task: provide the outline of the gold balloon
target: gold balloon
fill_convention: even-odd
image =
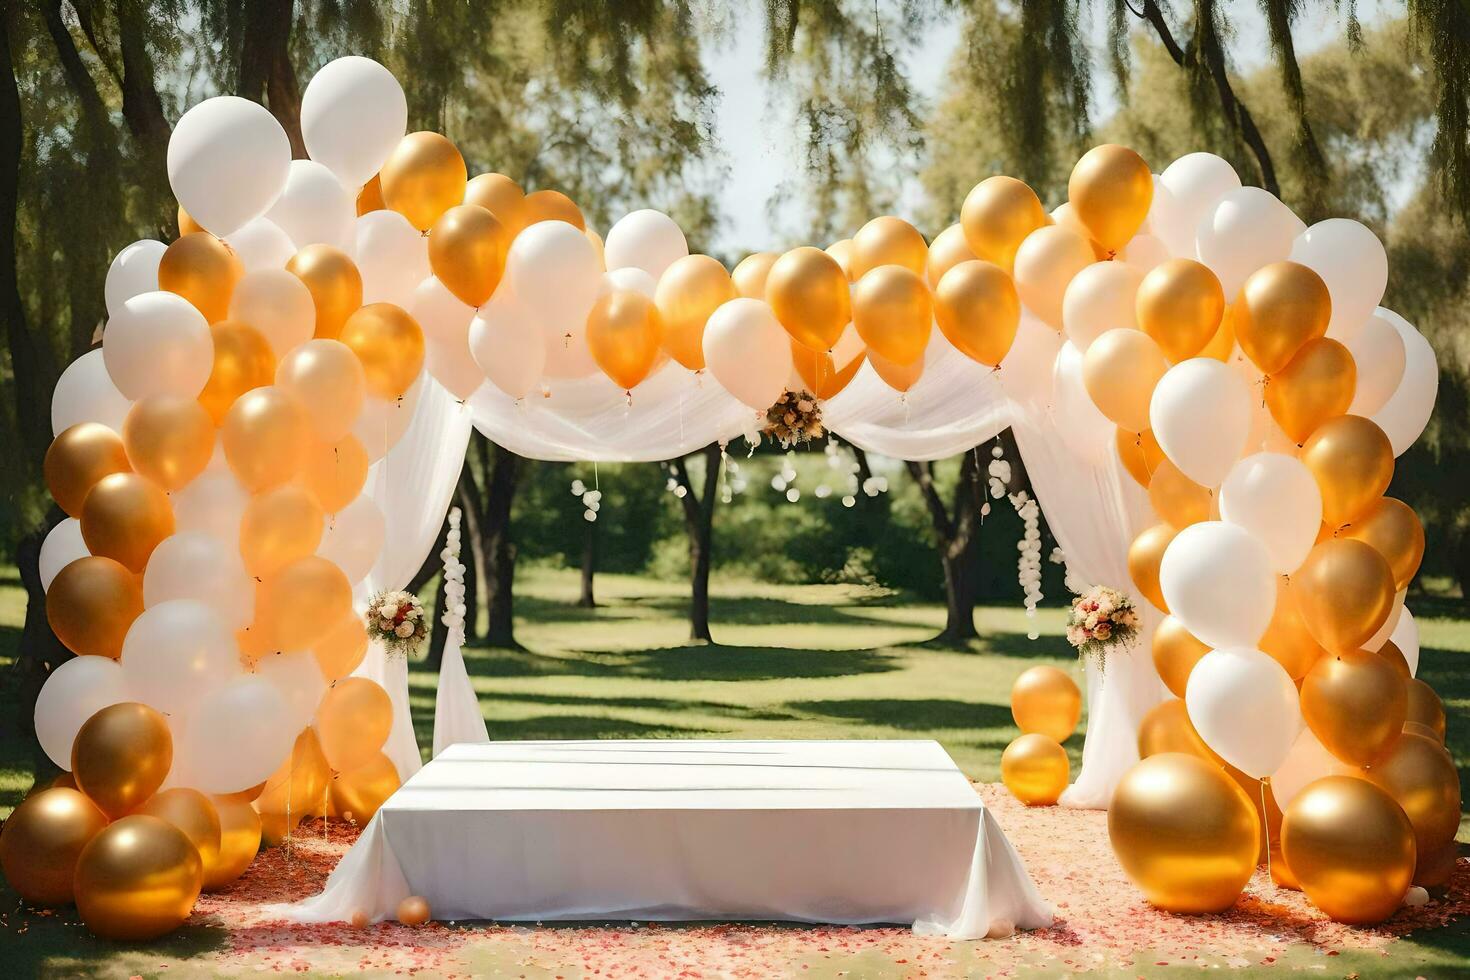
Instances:
[[[1324,747],[1339,759],[1352,765],[1367,766],[1382,758],[1400,737],[1406,718],[1405,686],[1390,663],[1376,654],[1360,649],[1323,656],[1302,679],[1300,691],[1301,712],[1304,720]]]
[[[204,870],[203,887],[205,891],[216,891],[238,879],[250,865],[258,852],[261,840],[261,818],[249,802],[216,795],[212,800],[221,828],[219,854],[215,863]]]
[[[1215,764],[1190,754],[1167,752],[1145,758],[1126,773],[1115,790],[1108,811],[1108,830],[1113,849],[1128,877],[1141,888],[1150,904],[1167,911],[1190,914],[1220,912],[1232,906],[1255,870],[1260,848],[1261,827],[1247,794]]]
[[[1302,618],[1297,599],[1296,588],[1286,575],[1277,578],[1277,596],[1272,618],[1266,632],[1257,644],[1258,648],[1276,660],[1294,681],[1298,681],[1326,654],[1326,650],[1316,641]]]
[[[327,807],[327,797],[330,769],[315,728],[307,727],[298,734],[290,755],[268,779],[260,795],[254,802],[254,807],[261,815],[263,832],[272,844],[277,843],[306,815],[324,813]]]
[[[1416,855],[1413,827],[1403,811],[1386,792],[1367,781],[1349,776],[1330,776],[1311,783],[1294,798],[1284,814],[1281,845],[1287,862],[1309,900],[1333,919],[1352,924],[1372,924],[1383,920],[1399,908],[1413,877]]]
[[[383,200],[380,174],[376,174],[362,187],[356,198],[356,215],[361,216],[379,210],[386,210],[387,206]]]
[[[1162,701],[1147,712],[1139,724],[1137,740],[1140,759],[1167,753],[1185,753],[1213,763],[1224,770],[1226,764],[1213,750],[1208,747],[1189,719],[1186,704],[1181,696]]]
[[[545,189],[528,194],[525,200],[526,210],[526,225],[543,221],[554,220],[566,222],[583,231],[587,230],[584,217],[580,209],[567,195],[555,190]]]
[[[1391,665],[1405,685],[1413,677],[1408,663],[1401,649],[1391,640],[1389,640],[1375,653]],[[1405,727],[1412,723],[1406,721]]]
[[[1388,564],[1376,550],[1360,541],[1345,539],[1330,539],[1315,546],[1292,579],[1292,591],[1303,621],[1314,639],[1329,652],[1357,651],[1371,639],[1389,618],[1394,604],[1393,576]]]
[[[350,432],[360,413],[366,397],[366,376],[363,366],[352,350],[339,340],[316,338],[294,348],[282,358],[275,374],[275,384],[278,389],[296,397],[306,413],[318,439],[338,440]]]
[[[191,234],[204,232],[204,230],[181,205],[178,205],[176,213],[176,225],[180,237]]]
[[[128,941],[150,940],[173,930],[187,919],[201,890],[203,871],[200,855],[185,834],[171,824],[154,816],[139,814],[121,818],[97,834],[81,853],[77,866],[75,884],[77,909],[90,932],[105,939]]]
[[[1128,554],[1128,566],[1131,579],[1142,595],[1160,611],[1168,613],[1168,607],[1163,598],[1159,578],[1159,568],[1164,552],[1177,533],[1177,529],[1167,524],[1158,524],[1140,533],[1131,544]]]
[[[758,252],[747,256],[737,264],[731,275],[739,296],[766,300],[766,285],[771,269],[780,257],[774,253]]]
[[[837,368],[832,354],[812,350],[792,339],[790,343],[793,364],[807,391],[819,399],[830,399],[843,390],[856,374],[864,362],[866,356],[859,354],[841,369]]]
[[[1016,252],[1013,275],[1020,298],[1027,308],[1050,327],[1059,331],[1063,329],[1062,304],[1067,286],[1077,273],[1095,261],[1092,246],[1083,235],[1060,225],[1041,227],[1029,235]]]
[[[1364,541],[1376,549],[1388,562],[1393,573],[1396,591],[1407,588],[1417,572],[1425,552],[1426,540],[1422,524],[1413,509],[1403,502],[1393,498],[1382,497],[1372,503],[1350,523],[1339,532],[1339,536]]]
[[[1093,148],[1083,155],[1071,172],[1068,185],[1068,199],[1078,219],[1088,230],[1092,238],[1110,252],[1116,252],[1132,239],[1148,215],[1153,196],[1153,177],[1147,163],[1133,150],[1114,144],[1105,144]]]
[[[1456,869],[1459,849],[1458,842],[1452,841],[1427,853],[1420,851],[1416,852],[1416,865],[1413,883],[1429,890],[1438,891],[1445,888]]]
[[[118,660],[127,630],[144,609],[140,578],[112,558],[87,556],[68,563],[55,577],[46,593],[46,615],[52,630],[63,645],[78,655],[96,655]]]
[[[207,410],[196,400],[168,394],[154,394],[135,402],[125,419],[121,435],[133,470],[169,492],[179,489],[191,481],[207,467],[213,451],[215,436],[214,422]]]
[[[659,357],[661,329],[658,312],[653,300],[642,293],[629,289],[615,288],[600,297],[588,315],[585,331],[587,345],[593,359],[602,371],[620,387],[629,392],[647,377]]]
[[[464,201],[467,183],[467,170],[461,154],[451,141],[437,133],[422,131],[408,134],[401,139],[379,171],[383,201],[388,207],[401,213],[420,231],[427,231],[443,213]]]
[[[1351,404],[1356,390],[1356,366],[1351,354],[1344,345],[1330,338],[1320,337],[1306,342],[1282,370],[1269,376],[1265,392],[1266,403],[1272,416],[1285,434],[1294,442],[1301,444],[1323,423],[1344,414]]]
[[[1232,320],[1237,340],[1247,357],[1263,372],[1270,375],[1281,371],[1308,341],[1325,335],[1331,312],[1330,295],[1321,277],[1309,267],[1282,260],[1265,266],[1247,278],[1232,309]]]
[[[399,788],[401,781],[395,765],[381,752],[377,752],[369,762],[350,771],[335,773],[330,784],[330,793],[333,806],[338,813],[364,826],[376,813],[381,805]]]
[[[236,400],[247,391],[271,384],[276,371],[276,358],[268,340],[256,329],[239,321],[223,320],[211,326],[214,349],[214,364],[209,379],[197,400],[208,413],[214,425],[219,426]]]
[[[112,474],[131,472],[131,468],[122,438],[110,428],[99,423],[83,422],[68,428],[58,435],[47,450],[43,465],[44,477],[49,491],[63,511],[72,517],[80,517],[85,499],[92,488],[103,478]]]
[[[1169,616],[1162,621],[1155,631],[1152,642],[1152,657],[1158,674],[1170,691],[1178,698],[1184,698],[1188,678],[1194,666],[1211,648],[1193,636],[1178,619]]]
[[[1231,311],[1231,307],[1227,304],[1218,328],[1213,336],[1199,352],[1198,356],[1211,358],[1223,362],[1229,362],[1236,348],[1236,342]]]
[[[431,917],[431,910],[428,902],[423,896],[411,896],[404,899],[398,904],[395,914],[398,921],[405,926],[416,927],[425,924]]]
[[[990,261],[1009,271],[1013,266],[1017,250],[1028,235],[1047,224],[1048,218],[1035,192],[1024,182],[1010,177],[997,175],[982,181],[969,192],[962,206],[960,222],[968,248],[975,257]]]
[[[329,514],[336,514],[358,497],[365,483],[370,463],[365,450],[356,436],[348,435],[335,443],[314,443],[305,456],[299,476],[300,484],[314,496],[322,511]]]
[[[436,220],[428,235],[428,255],[432,271],[456,297],[469,306],[478,307],[488,301],[500,283],[511,237],[509,232],[488,209],[473,204],[464,204],[449,208]]]
[[[500,173],[484,173],[470,179],[465,187],[464,204],[480,206],[492,213],[504,229],[507,243],[524,228],[529,217],[524,190],[513,180]]]
[[[1010,702],[1013,719],[1020,730],[1027,734],[1035,733],[1044,735],[1059,743],[1065,741],[1074,731],[1081,717],[1082,703],[1081,694],[1076,682],[1065,672],[1052,666],[1037,666],[1024,671],[1014,682],[1010,695]]]
[[[1057,741],[1041,733],[1022,734],[1010,743],[1003,752],[1001,760],[1002,782],[1017,799],[1029,806],[1045,806],[1054,804],[1068,784],[1070,772],[1069,762],[1066,752]]]
[[[1406,685],[1406,695],[1407,699],[1406,720],[1426,726],[1433,732],[1441,744],[1445,742],[1447,727],[1446,716],[1441,699],[1427,683],[1417,678],[1412,678]]]
[[[1014,341],[1020,321],[1020,299],[1011,277],[997,264],[976,260],[965,260],[952,265],[934,288],[933,303],[935,319],[943,334],[957,350],[981,364],[997,366],[1009,351]]]
[[[922,358],[906,365],[897,364],[872,351],[868,351],[867,358],[875,372],[884,383],[897,392],[904,393],[911,389],[922,376],[924,363]]]
[[[1455,764],[1447,749],[1434,738],[1405,733],[1399,736],[1387,755],[1361,771],[1360,776],[1380,787],[1401,806],[1413,827],[1418,853],[1427,855],[1453,841],[1459,826],[1461,814],[1461,798],[1459,778]]]
[[[1414,734],[1426,737],[1436,741],[1440,738],[1437,732],[1430,726],[1417,721],[1410,720],[1405,722],[1403,730],[1405,734]]]
[[[1213,492],[1208,488],[1193,482],[1168,459],[1164,458],[1157,464],[1148,488],[1150,503],[1157,514],[1172,527],[1182,529],[1196,523],[1210,520],[1214,504]]]
[[[883,265],[900,265],[922,278],[926,273],[928,248],[922,235],[908,222],[893,216],[881,216],[868,221],[851,240],[851,261],[846,272],[853,281],[858,281],[871,271]]]
[[[327,559],[313,555],[293,561],[263,583],[259,596],[257,619],[267,624],[276,649],[297,650],[313,647],[351,608],[351,586],[340,569]]]
[[[183,832],[199,853],[206,881],[217,870],[221,856],[222,823],[214,804],[209,797],[195,789],[178,787],[158,792],[143,804],[136,812],[158,817],[173,825]]]
[[[174,531],[174,517],[167,495],[157,486],[135,473],[115,473],[100,480],[88,494],[80,518],[81,532],[90,554],[114,559],[135,573],[142,574],[154,548]]]
[[[317,709],[315,724],[325,757],[333,768],[341,772],[348,772],[370,764],[386,741],[392,726],[392,705],[387,693],[379,684],[362,677],[350,677],[333,682]]]
[[[1115,436],[1116,450],[1125,468],[1136,482],[1144,488],[1148,488],[1157,469],[1165,457],[1151,429],[1140,432],[1131,432],[1118,427]]]
[[[340,338],[357,356],[363,367],[368,391],[382,399],[394,399],[404,394],[422,371],[425,354],[425,343],[422,331],[411,315],[398,306],[388,303],[375,303],[363,307],[351,315],[343,326]]]
[[[363,305],[363,284],[360,271],[350,257],[340,250],[322,243],[315,243],[302,248],[287,262],[286,269],[296,275],[307,287],[315,305],[315,320],[314,335],[319,338],[337,338],[349,316]]]
[[[926,278],[931,289],[936,288],[946,273],[960,263],[976,259],[965,238],[963,227],[959,224],[954,224],[942,231],[929,246],[926,262]]]
[[[276,386],[267,386],[251,390],[239,397],[227,414],[221,430],[221,442],[228,465],[241,484],[251,493],[259,493],[290,481],[299,472],[310,444],[310,417],[305,407],[298,398]]]
[[[1140,330],[1121,328],[1106,331],[1089,345],[1083,359],[1083,381],[1089,395],[1101,413],[1121,428],[1138,433],[1149,428],[1150,401],[1154,388],[1169,368],[1169,364],[1158,344]]]
[[[243,266],[233,251],[221,240],[205,232],[196,232],[184,235],[168,246],[159,263],[157,275],[159,289],[177,294],[189,301],[211,324],[227,317],[230,299],[236,284],[244,273]]]
[[[295,561],[315,553],[322,537],[325,523],[322,506],[310,491],[298,485],[286,484],[251,498],[246,506],[240,523],[239,548],[247,572],[258,580],[263,580]]]
[[[1136,311],[1139,328],[1155,340],[1169,360],[1175,363],[1199,355],[1219,332],[1225,309],[1223,289],[1217,277],[1206,265],[1189,259],[1176,258],[1167,260],[1150,270],[1141,281],[1136,296]]]
[[[734,281],[721,263],[707,255],[691,254],[675,261],[659,277],[654,297],[662,330],[661,345],[668,354],[686,368],[697,371],[705,367],[702,339],[707,319],[718,307],[738,296]]]
[[[827,247],[824,251],[836,261],[849,281],[853,279],[852,263],[853,239],[842,239]]]
[[[852,323],[869,350],[888,361],[903,366],[915,363],[922,357],[928,342],[934,317],[934,307],[928,288],[920,274],[899,265],[884,265],[869,272],[858,281],[852,291],[851,306]],[[827,350],[837,341],[835,336],[827,347],[813,346],[818,350]]]
[[[849,321],[854,317],[847,278],[836,261],[820,249],[803,246],[785,253],[771,265],[766,278],[765,296],[778,320],[792,337],[804,345],[818,351],[831,351]],[[737,288],[741,287],[740,272],[744,265],[736,269]]]
[[[605,243],[600,235],[592,229],[588,228],[583,231],[584,237],[593,245],[597,255],[598,266],[602,271],[606,271]]]
[[[368,641],[362,618],[350,611],[332,624],[326,633],[311,649],[325,678],[330,682],[346,677],[363,661],[368,645]]]
[[[1354,415],[1342,415],[1321,425],[1305,442],[1299,456],[1316,480],[1323,498],[1324,523],[1335,528],[1356,520],[1387,490],[1394,472],[1394,458],[1391,443],[1381,429],[1369,419]]]
[[[115,819],[135,810],[157,790],[167,775],[173,760],[172,739],[165,716],[148,706],[133,702],[122,702],[99,710],[83,723],[74,739],[71,756],[71,768],[79,788],[108,816]]]
[[[73,900],[73,879],[78,857],[88,842],[108,824],[107,816],[81,792],[67,788],[50,788],[25,798],[0,828],[0,867],[5,879],[23,901],[31,905],[52,906],[70,904]]]

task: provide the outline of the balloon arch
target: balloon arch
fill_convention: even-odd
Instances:
[[[472,424],[514,452],[546,459],[660,460],[760,431],[778,398],[859,446],[896,457],[929,460],[965,451],[1012,426],[1040,502],[1082,588],[1069,638],[1086,652],[1131,635],[1133,645],[1088,668],[1091,717],[1082,771],[1062,802],[1106,808],[1119,861],[1157,906],[1194,912],[1229,907],[1268,850],[1276,872],[1337,919],[1374,922],[1442,869],[1459,820],[1458,777],[1443,745],[1444,710],[1417,672],[1417,630],[1402,601],[1425,548],[1419,519],[1387,491],[1396,459],[1422,432],[1433,405],[1438,370],[1424,337],[1379,303],[1387,282],[1386,253],[1371,231],[1351,219],[1305,224],[1210,153],[1189,154],[1155,175],[1134,151],[1107,144],[1087,152],[1071,174],[1067,201],[1049,213],[1022,181],[990,176],[966,197],[959,221],[929,242],[905,220],[880,216],[835,245],[751,255],[733,269],[689,250],[676,222],[655,210],[630,213],[599,239],[570,198],[492,173],[469,178],[458,150],[440,134],[406,132],[405,96],[390,72],[366,58],[344,58],[323,68],[302,98],[303,161],[269,112],[242,98],[210,98],[182,116],[167,152],[181,237],[127,246],[108,270],[104,340],[69,367],[57,385],[45,479],[67,518],[47,538],[41,560],[51,627],[76,656],[52,673],[35,708],[41,746],[69,774],[22,805],[4,827],[5,874],[27,900],[76,904],[93,931],[118,938],[157,935],[184,920],[201,888],[222,887],[306,814],[369,816],[419,760],[406,719],[406,670],[383,646],[419,632],[423,613],[404,597],[374,598],[408,582],[440,528]],[[1076,692],[1034,684],[1016,692],[1023,735],[1004,760],[1007,783],[1033,803],[1055,802],[1068,773],[1049,718]],[[1022,553],[1022,584],[1039,598],[1039,557]]]

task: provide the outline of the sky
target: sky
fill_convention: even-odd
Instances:
[[[764,43],[764,28],[742,29],[741,24],[763,25],[764,17],[752,0],[748,0],[729,17],[733,24],[719,45],[706,54],[711,80],[722,92],[716,116],[716,133],[729,174],[721,184],[722,223],[713,245],[717,253],[738,255],[748,251],[783,246],[783,235],[771,222],[767,203],[784,178],[801,166],[801,137],[786,123],[786,114],[772,110],[771,93],[761,77]],[[931,22],[905,60],[905,68],[915,92],[929,102],[938,96],[959,32],[953,17]],[[1269,58],[1265,24],[1256,0],[1229,0],[1223,7],[1236,35],[1230,46],[1237,71],[1250,72]],[[1305,9],[1292,33],[1300,58],[1343,36],[1346,15],[1336,3],[1323,3]],[[1358,0],[1358,17],[1366,29],[1403,8],[1389,0]],[[1105,119],[1117,103],[1109,73],[1100,70],[1094,86],[1095,119]],[[1095,4],[1086,30],[1100,66],[1107,33],[1106,5]],[[976,174],[977,182],[988,174]]]

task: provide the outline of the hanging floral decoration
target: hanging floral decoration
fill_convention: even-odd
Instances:
[[[1106,586],[1095,586],[1075,598],[1072,603],[1066,633],[1068,641],[1084,659],[1095,659],[1100,669],[1105,670],[1107,654],[1112,648],[1131,644],[1138,634],[1139,622],[1137,613],[1132,601],[1127,595]]]
[[[391,655],[407,657],[428,636],[429,628],[422,605],[417,596],[405,591],[386,591],[374,595],[367,608],[365,623],[369,638],[379,640]]]
[[[815,396],[805,390],[794,391],[787,389],[766,412],[763,432],[786,449],[797,444],[804,444],[825,434],[819,402]]]

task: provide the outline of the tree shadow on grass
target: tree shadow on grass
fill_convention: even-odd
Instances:
[[[811,649],[776,647],[693,644],[683,646],[623,651],[575,650],[570,657],[550,656],[525,651],[466,649],[467,672],[476,677],[520,677],[553,675],[615,678],[620,677],[677,681],[725,680],[732,681],[754,681],[845,676],[892,671],[902,667],[898,657],[869,649]]]
[[[890,727],[908,731],[924,731],[940,729],[975,729],[1008,728],[1013,722],[1009,708],[984,702],[966,702],[948,699],[832,699],[830,700],[788,702],[787,707],[797,712],[848,720],[867,725]]]

